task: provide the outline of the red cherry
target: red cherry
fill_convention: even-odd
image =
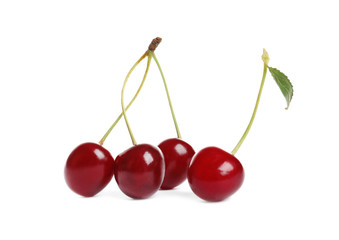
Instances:
[[[165,167],[163,156],[159,149],[149,144],[138,144],[128,149],[117,156],[115,163],[115,179],[120,189],[128,196],[132,198],[139,199],[147,198],[154,194],[159,189],[164,177]]]
[[[194,193],[201,198],[208,201],[221,201],[230,196],[240,188],[244,179],[244,171],[242,165],[239,160],[232,155],[217,147],[207,147],[198,152],[193,159],[188,171],[188,180],[191,188]]]
[[[71,189],[76,193],[85,197],[90,197],[95,195],[98,193],[109,183],[113,176],[114,170],[114,160],[109,151],[104,148],[100,145],[95,143],[83,143],[73,150],[69,156],[67,160],[64,172],[66,182]]]
[[[195,152],[191,146],[183,140],[176,138],[171,138],[173,139],[168,139],[162,142],[158,145],[162,152],[164,156],[165,164],[165,176],[161,188],[165,190],[174,188],[183,182],[187,177],[187,171],[193,156]]]

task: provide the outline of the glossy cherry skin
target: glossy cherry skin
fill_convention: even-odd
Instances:
[[[221,149],[216,147],[208,147],[203,149],[194,156],[188,171],[188,178],[189,184],[193,192],[199,197],[208,201],[221,201],[230,196],[240,188],[244,179],[244,170],[239,160],[232,155]]]
[[[109,151],[104,148],[100,145],[95,143],[83,143],[74,149],[69,156],[67,160],[64,172],[66,182],[69,187],[76,193],[85,197],[90,197],[95,195],[98,193],[109,183],[113,176],[114,172],[114,160]]]
[[[193,157],[195,153],[193,149],[189,144],[182,140],[177,138],[171,138],[173,139],[168,139],[160,143],[158,146],[161,150],[164,156],[165,164],[165,176],[161,188],[165,190],[174,188],[183,182],[187,177],[188,168]]]
[[[115,163],[115,178],[118,185],[122,192],[128,196],[135,199],[142,199],[147,198],[154,194],[159,189],[164,178],[165,165],[162,153],[158,148],[148,144],[140,144],[132,147],[117,156]]]

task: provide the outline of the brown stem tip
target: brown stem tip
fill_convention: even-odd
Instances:
[[[150,51],[154,51],[158,46],[162,40],[162,38],[158,37],[154,39],[153,39],[151,43],[148,48]]]

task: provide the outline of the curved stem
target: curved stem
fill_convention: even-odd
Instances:
[[[126,108],[126,112],[132,104],[134,102],[142,88],[146,79],[147,73],[148,73],[149,63],[146,68],[146,71],[144,75],[143,79],[137,91],[132,99],[129,103]],[[122,111],[121,113],[117,118],[115,121],[108,130],[99,142],[100,145],[103,145],[106,139],[118,122],[119,122],[123,115]],[[137,61],[136,65],[138,65],[147,55],[148,57],[148,52],[145,52],[145,54],[141,56],[141,58]]]
[[[180,140],[182,138],[180,133],[176,118],[174,112],[170,97],[168,89],[164,75],[160,65],[153,51],[150,51],[151,56],[153,57],[158,67],[162,77],[166,92],[170,108],[172,116],[176,130],[177,134],[177,136]]]
[[[255,118],[258,107],[262,92],[266,76],[267,72],[268,65],[264,64],[264,69],[261,83],[257,99],[255,107],[250,121],[243,135],[236,146],[235,147],[232,151],[231,153],[234,155],[235,155],[245,139],[248,134],[249,131],[253,123],[254,119]]]
[[[135,68],[138,64],[137,65],[138,61],[131,69],[128,73],[126,77],[122,88],[121,95],[121,100],[122,112],[128,129],[133,145],[137,145],[137,143],[134,137],[133,133],[131,129],[126,115],[126,111],[124,103],[124,92],[126,84],[131,74]],[[146,77],[149,69],[150,63],[152,58],[149,55],[148,58],[147,66],[143,81]],[[148,56],[148,51],[146,53]]]

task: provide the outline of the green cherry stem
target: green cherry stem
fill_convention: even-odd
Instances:
[[[152,57],[150,56],[150,52],[155,50],[161,42],[162,38],[158,37],[154,39],[153,39],[147,50],[133,66],[129,72],[125,80],[126,82],[129,77],[138,64],[146,57],[148,57],[148,61],[145,73],[142,81],[137,91],[132,99],[125,109],[122,109],[126,111],[127,111],[137,97],[141,90],[143,86],[147,76],[150,65],[150,64]],[[122,112],[115,121],[102,138],[99,142],[100,145],[104,145],[103,144],[108,136],[119,121],[124,115],[124,111],[122,111]]]
[[[166,81],[162,70],[159,62],[155,55],[154,51],[150,51],[150,55],[152,56],[156,63],[161,74],[163,81],[167,96],[167,97],[169,104],[172,116],[176,130],[177,134],[177,136],[180,140],[182,138],[181,135],[174,112],[171,100],[168,89]]]
[[[137,143],[134,137],[133,133],[131,129],[127,118],[126,111],[127,109],[125,108],[124,99],[124,93],[127,82],[131,74],[135,68],[138,64],[138,61],[131,69],[128,73],[126,77],[122,88],[121,95],[121,102],[122,112],[128,129],[133,145],[137,145]],[[150,64],[152,58],[149,55],[148,58],[148,59],[146,71],[144,75],[143,83],[145,80],[146,79]],[[146,53],[148,55],[148,51],[149,52],[148,50]]]
[[[132,99],[129,103],[126,108],[126,112],[135,100],[140,92],[143,86],[147,76],[149,65],[148,65],[142,81],[137,91]],[[117,118],[115,121],[108,130],[99,142],[100,145],[103,145],[106,139],[118,122],[119,122],[123,115],[122,111],[121,113]],[[148,53],[146,51],[141,57],[135,64],[133,70],[131,68],[132,72],[136,66],[147,56],[148,56]]]
[[[234,155],[236,154],[243,142],[247,136],[249,132],[255,118],[258,107],[260,100],[263,88],[265,81],[266,76],[268,67],[268,62],[269,60],[267,52],[264,49],[264,53],[262,57],[262,58],[264,62],[264,67],[262,79],[259,91],[257,98],[255,107],[250,121],[243,135],[237,144],[234,148],[231,153]]]

